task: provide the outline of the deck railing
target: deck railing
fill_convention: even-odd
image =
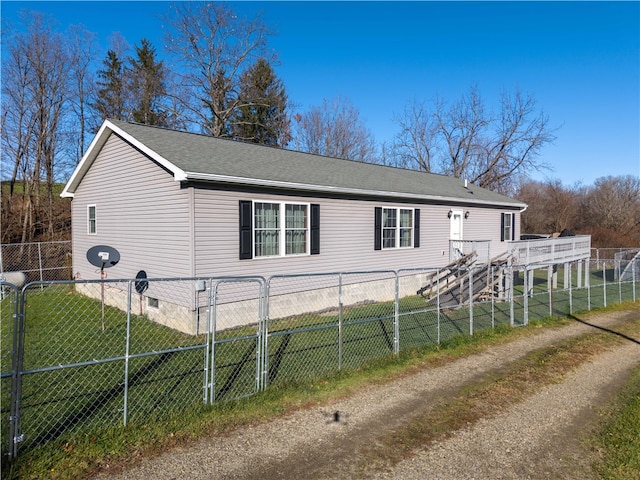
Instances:
[[[509,243],[509,251],[513,256],[513,261],[515,265],[528,265],[540,263],[558,263],[589,259],[591,254],[591,235],[577,235],[579,236],[526,240],[514,241]]]
[[[491,242],[490,240],[450,240],[449,244],[450,246],[450,254],[449,256],[450,262],[454,262],[467,255],[475,251],[477,255],[477,263],[487,263],[491,258],[490,254]]]

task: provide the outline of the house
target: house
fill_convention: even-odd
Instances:
[[[60,195],[72,198],[73,273],[79,279],[101,278],[95,267],[88,262],[85,253],[94,245],[108,245],[118,250],[122,260],[108,271],[109,278],[134,278],[142,270],[150,278],[183,277],[259,276],[346,271],[363,271],[443,266],[451,262],[451,241],[482,241],[490,258],[506,252],[508,242],[520,238],[520,214],[527,205],[457,178],[315,155],[108,119],[102,126]]]

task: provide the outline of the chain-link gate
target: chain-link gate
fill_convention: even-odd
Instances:
[[[13,458],[17,453],[15,447],[18,439],[14,420],[17,415],[15,400],[18,398],[16,390],[18,386],[18,372],[20,371],[18,350],[19,346],[18,338],[19,324],[22,320],[21,309],[19,302],[19,290],[16,286],[0,281],[0,423],[0,454]]]
[[[220,401],[240,398],[253,395],[263,387],[262,379],[264,343],[264,310],[265,282],[263,278],[238,278],[236,279],[213,279],[209,281],[208,298],[207,304],[211,306],[211,337],[208,364],[210,372],[208,387],[208,398],[211,403]]]

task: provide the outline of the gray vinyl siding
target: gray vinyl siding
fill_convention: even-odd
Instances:
[[[490,254],[491,258],[495,257],[505,252],[508,248],[508,242],[501,242],[502,213],[515,213],[515,239],[518,240],[520,233],[520,214],[519,210],[514,210],[495,208],[464,208],[464,211],[469,211],[469,218],[464,220],[463,240],[487,240],[491,241],[491,250]]]
[[[192,275],[191,221],[192,213],[189,200],[189,189],[181,189],[179,183],[174,181],[172,175],[116,136],[111,135],[77,189],[72,202],[73,242],[73,270],[81,279],[97,279],[101,276],[86,258],[86,251],[93,245],[108,245],[117,249],[121,256],[120,264],[108,269],[108,278],[134,278],[138,271],[144,270],[148,277],[183,277]],[[96,205],[97,221],[97,235],[87,235],[87,208],[89,204]]]
[[[447,214],[450,208],[462,208],[458,206],[333,199],[267,194],[252,194],[195,188],[195,252],[197,276],[234,276],[255,275],[267,277],[274,275],[347,271],[363,271],[443,266],[449,263],[449,245],[450,223]],[[239,260],[239,211],[238,204],[240,200],[284,202],[318,203],[320,207],[320,255],[313,255]],[[374,250],[374,210],[376,206],[410,208],[420,208],[420,248]],[[500,220],[503,210],[478,208],[463,208],[470,211],[470,218],[465,220],[463,234],[465,239],[492,240],[492,257],[506,250],[506,244],[500,242]]]

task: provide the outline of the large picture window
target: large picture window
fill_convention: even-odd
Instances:
[[[395,208],[377,207],[375,210],[375,237],[374,246],[375,250],[398,248],[410,248],[419,246],[419,220],[420,210],[409,208]]]
[[[240,259],[316,254],[319,254],[319,205],[314,204],[279,202],[240,201]]]

